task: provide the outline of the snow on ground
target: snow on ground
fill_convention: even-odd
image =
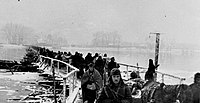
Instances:
[[[26,81],[35,80],[39,78],[39,74],[38,73],[26,72],[14,72],[14,74],[10,73],[12,72],[7,72],[5,73],[0,73],[0,78],[7,78],[18,81]]]
[[[18,45],[6,44],[0,44],[2,47],[6,48],[10,48],[14,49],[15,48],[26,48],[26,47],[22,45]]]
[[[14,72],[14,74],[13,74],[10,72],[4,72],[6,71],[2,72],[1,70],[0,75],[0,101],[1,101],[0,103],[19,103],[19,101],[14,101],[11,99],[20,99],[29,94],[32,91],[26,90],[26,86],[35,85],[37,84],[29,84],[30,81],[30,83],[35,82],[39,79],[39,75],[38,73],[24,72]]]

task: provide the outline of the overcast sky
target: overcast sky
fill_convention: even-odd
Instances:
[[[86,42],[92,38],[92,34],[99,31],[112,32],[118,32],[118,34],[122,35],[122,39],[128,41],[138,41],[143,40],[148,37],[150,32],[159,32],[163,33],[162,38],[167,38],[176,42],[197,44],[200,44],[200,0],[21,0],[19,3],[18,0],[0,0],[0,29],[7,23],[15,23],[24,25],[33,28],[37,32],[45,34],[46,33],[52,33],[59,32],[64,35],[72,41],[79,43]]]

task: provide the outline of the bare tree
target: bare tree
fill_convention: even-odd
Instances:
[[[53,46],[68,46],[68,42],[67,38],[63,36],[59,33],[55,33],[53,34],[49,34],[47,35],[45,40],[47,44],[49,44]]]
[[[34,40],[33,36],[34,38],[33,34],[33,30],[31,28],[27,27],[24,26],[19,24],[8,23],[1,29],[3,33],[6,37],[8,41],[8,43],[15,44],[24,44],[29,42],[30,44],[30,41],[34,41],[33,38]]]
[[[93,34],[93,38],[92,42],[94,46],[120,46],[121,41],[121,37],[116,31],[114,32],[105,32],[99,31],[101,32],[95,32],[97,33]]]

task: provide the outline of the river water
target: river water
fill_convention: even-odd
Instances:
[[[160,66],[158,67],[158,71],[180,77],[185,78],[187,79],[182,83],[189,84],[193,82],[193,77],[196,72],[200,72],[200,51],[198,50],[189,50],[191,51],[172,49],[173,50],[169,51],[160,50],[159,57],[159,62]],[[154,50],[139,49],[133,48],[78,48],[72,47],[70,48],[64,48],[60,51],[71,51],[71,53],[73,53],[77,51],[83,53],[84,57],[89,52],[90,52],[94,55],[96,52],[101,54],[102,55],[105,53],[107,53],[108,57],[110,57],[114,56],[117,62],[122,63],[133,65],[135,65],[138,63],[139,66],[148,68],[148,61],[150,58],[154,60],[155,56],[155,54]],[[165,81],[170,84],[176,84],[180,82],[179,80],[168,77],[165,77]],[[123,68],[122,66],[119,68]],[[142,77],[145,75],[141,75]],[[57,51],[59,50],[54,50]]]
[[[186,82],[185,80],[184,83],[189,84],[193,82],[193,77],[194,73],[199,72],[200,62],[200,52],[195,50],[187,52],[184,52],[181,50],[164,51],[160,50],[159,58],[159,62],[160,66],[159,65],[158,71],[165,73],[170,74],[177,76],[186,78]],[[54,51],[65,51],[69,52],[69,51],[73,54],[77,51],[83,53],[84,58],[88,52],[93,53],[91,54],[97,53],[95,52],[102,54],[107,53],[108,57],[114,56],[117,62],[124,63],[132,65],[136,65],[138,62],[138,65],[144,67],[148,67],[148,59],[152,58],[153,60],[154,58],[154,51],[152,50],[148,50],[140,49],[140,50],[133,48],[81,48],[69,47],[71,48],[54,49]],[[24,87],[30,84],[25,84],[21,82],[20,83],[21,78],[26,78],[27,76],[23,77],[21,77],[25,75],[21,74],[15,77],[11,78],[9,78],[13,76],[10,73],[6,74],[1,72],[0,75],[1,76],[0,81],[0,99],[1,103],[16,103],[16,102],[6,100],[9,98],[18,98],[21,96],[26,95],[31,92],[25,90]],[[3,60],[15,60],[19,62],[23,57],[25,53],[25,47],[21,46],[14,46],[8,45],[4,47],[0,46],[0,59]],[[172,78],[165,78],[166,83],[172,83],[170,84],[176,83],[174,84],[179,83],[179,81]],[[31,75],[31,80],[35,80],[38,78],[37,75]],[[122,68],[124,67],[119,67]]]

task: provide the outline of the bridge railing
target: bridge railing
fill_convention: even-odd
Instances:
[[[126,75],[127,78],[131,76],[129,76],[131,74],[128,72],[134,71],[139,75],[144,74],[147,70],[148,68],[138,66],[138,62],[136,66],[132,65],[130,65],[122,63],[117,63],[121,66],[123,66],[127,69],[125,69],[126,72],[125,73],[127,76]],[[181,85],[185,79],[186,80],[185,78],[180,77],[165,73],[164,73],[157,71],[156,70],[157,75],[161,75],[160,78],[161,76],[161,80],[158,81],[162,81],[160,82],[165,83],[165,78],[168,77],[178,80]],[[135,69],[130,69],[130,68],[134,68]]]
[[[40,68],[42,68],[44,72],[51,75],[55,75],[57,77],[63,78],[63,94],[62,99],[63,103],[65,103],[70,100],[71,100],[75,99],[68,96],[67,98],[66,94],[66,90],[67,90],[66,86],[67,84],[69,88],[69,95],[78,94],[74,92],[78,92],[77,89],[77,88],[81,88],[77,86],[80,86],[79,82],[76,75],[79,70],[75,67],[71,65],[68,63],[64,62],[60,60],[55,59],[48,57],[47,57],[40,55]]]

